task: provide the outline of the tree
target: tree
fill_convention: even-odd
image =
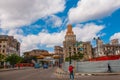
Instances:
[[[14,67],[14,65],[21,62],[23,58],[15,54],[12,54],[8,56],[7,55],[6,62],[11,62],[9,63],[13,66],[11,67]]]
[[[83,54],[79,52],[77,53],[73,53],[75,54],[71,56],[72,61],[73,60],[77,60],[78,61],[83,58],[84,54]],[[70,61],[70,57],[66,57],[65,61]]]
[[[2,64],[3,64],[5,60],[5,56],[4,55],[0,53],[0,66],[2,62]]]
[[[71,57],[73,60],[77,60],[78,61],[83,58],[83,54],[79,52],[77,53],[76,53]]]
[[[66,56],[65,61],[70,61],[70,59],[71,58],[67,57]]]
[[[83,54],[79,52],[78,51],[78,55],[79,59],[82,59],[84,56],[84,54]]]

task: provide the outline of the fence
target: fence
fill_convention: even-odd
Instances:
[[[72,66],[73,64],[75,68],[75,72],[84,72],[82,73],[87,72],[120,72],[120,60],[110,60],[106,61],[92,61],[78,62],[73,61],[72,64]],[[62,67],[64,71],[68,71],[69,62],[65,62],[62,66],[64,67]]]

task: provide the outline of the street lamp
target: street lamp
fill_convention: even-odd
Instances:
[[[61,67],[61,55],[59,53],[59,67]]]
[[[100,40],[100,37],[95,38],[95,37],[92,39],[96,40],[96,46],[97,44],[96,49],[96,51],[99,56],[99,51],[98,40]]]
[[[69,47],[69,57],[70,61],[69,64],[71,64],[71,47]]]

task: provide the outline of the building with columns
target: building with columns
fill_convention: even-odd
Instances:
[[[99,38],[97,39],[96,40],[96,45],[98,45],[94,48],[93,53],[94,51],[94,58],[98,57],[107,56],[120,55],[120,45],[118,39],[115,39],[111,40],[111,42],[107,44],[103,44],[103,41]]]
[[[94,39],[96,42],[96,47],[94,49],[94,57],[97,57],[104,56],[103,45],[103,41],[98,37],[99,38],[94,38]]]

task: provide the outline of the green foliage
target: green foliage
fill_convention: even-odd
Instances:
[[[5,60],[5,56],[4,55],[0,53],[0,62],[6,61]]]
[[[71,58],[67,57],[66,56],[65,61],[70,61],[70,59]]]
[[[79,60],[83,58],[84,55],[82,53],[78,52],[79,53],[75,53],[75,54],[71,56],[71,59],[75,60]]]
[[[16,63],[20,63],[21,62],[23,58],[15,54],[12,54],[8,56],[7,55],[6,62],[10,62],[10,64],[14,66]]]
[[[77,60],[78,61],[83,58],[84,54],[83,54],[79,52],[77,53],[73,53],[75,54],[71,56],[72,61],[73,60]],[[70,61],[70,57],[66,57],[65,61]]]
[[[72,54],[71,59],[76,60],[80,59],[79,58],[77,54],[74,55],[73,56]]]
[[[79,59],[82,59],[84,56],[84,54],[83,54],[79,52],[78,51],[78,55]]]

